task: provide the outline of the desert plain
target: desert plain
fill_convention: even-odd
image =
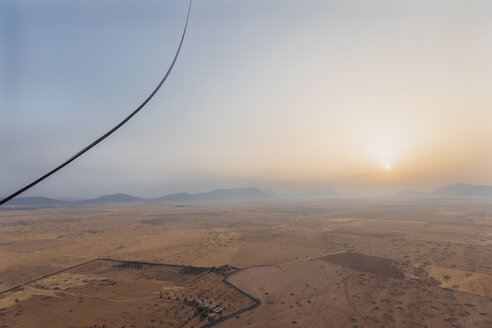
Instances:
[[[350,199],[206,203],[139,202],[53,207],[31,207],[10,206],[0,211],[0,292],[0,327],[200,327],[204,326],[231,327],[347,327],[355,328],[406,327],[492,327],[492,202],[486,200],[426,199],[412,200],[375,199]],[[247,310],[224,320],[219,319],[242,310]]]

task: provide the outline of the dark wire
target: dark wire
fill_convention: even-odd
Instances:
[[[74,155],[63,163],[51,171],[29,184],[7,197],[0,201],[0,206],[1,206],[12,199],[21,194],[66,166],[79,157],[98,144],[117,130],[127,122],[135,115],[151,100],[161,87],[168,77],[174,66],[180,52],[184,39],[191,10],[192,0],[190,0],[186,21],[179,45],[172,62],[163,78],[157,86],[141,105],[117,125],[93,142]]]

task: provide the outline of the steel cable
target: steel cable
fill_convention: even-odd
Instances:
[[[190,0],[186,20],[179,45],[172,62],[164,76],[157,86],[145,100],[128,116],[106,133],[90,144],[71,157],[60,165],[44,175],[0,201],[0,206],[11,200],[47,178],[72,162],[98,144],[112,134],[126,123],[144,107],[155,95],[169,76],[175,64],[181,49],[184,40],[191,11],[192,0]]]

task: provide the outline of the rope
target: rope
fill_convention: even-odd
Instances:
[[[128,116],[106,133],[74,155],[63,163],[44,175],[0,201],[0,206],[26,191],[36,185],[72,162],[108,137],[130,120],[135,115],[152,99],[164,83],[170,74],[175,64],[181,49],[186,32],[191,10],[192,0],[190,0],[187,15],[186,21],[180,41],[179,45],[172,62],[164,76],[158,85],[144,101]]]

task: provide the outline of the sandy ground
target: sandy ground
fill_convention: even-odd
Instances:
[[[350,252],[378,258],[379,264],[397,263],[404,268],[405,279],[399,279],[396,274],[384,275],[376,268],[362,270],[365,275],[364,286],[355,284],[361,271],[356,258],[350,266],[343,259],[341,264],[335,257],[323,262],[326,270],[341,267],[345,270],[349,296],[356,293],[356,287],[374,286],[374,291],[389,299],[393,286],[381,281],[411,281],[416,278],[424,281],[434,298],[428,298],[442,313],[409,304],[420,302],[409,299],[405,306],[396,305],[390,309],[398,314],[397,306],[402,307],[409,317],[393,314],[395,322],[412,321],[416,324],[439,326],[425,315],[444,316],[443,304],[448,297],[455,297],[454,303],[475,305],[450,317],[448,324],[467,328],[473,318],[478,322],[489,319],[492,303],[479,301],[473,297],[490,298],[492,265],[492,202],[482,201],[430,200],[411,201],[369,200],[349,200],[210,204],[206,203],[188,203],[183,207],[170,203],[134,203],[36,209],[29,210],[12,208],[0,211],[0,291],[50,272],[98,257],[201,266],[219,266],[227,264],[242,268],[265,265],[275,269],[293,265],[305,265],[331,254]],[[335,312],[320,309],[315,315],[331,322],[352,322],[351,316],[358,320],[354,325],[365,328],[366,322],[347,310]],[[325,307],[344,308],[348,303],[339,295],[335,280],[329,290],[336,294]],[[353,303],[357,311],[366,311],[366,304]],[[385,323],[390,322],[389,314],[378,319]],[[40,299],[51,295],[38,295],[30,299]],[[476,308],[481,310],[477,317],[471,309]]]
[[[229,278],[230,282],[262,300],[262,305],[256,309],[242,314],[237,318],[225,322],[217,327],[344,327],[464,327],[492,327],[492,299],[488,297],[478,296],[441,288],[430,281],[416,279],[396,278],[386,270],[376,275],[369,260],[355,270],[352,256],[347,256],[344,263],[342,257],[338,258],[336,264],[319,259],[277,266],[269,266],[250,268],[234,274]]]

